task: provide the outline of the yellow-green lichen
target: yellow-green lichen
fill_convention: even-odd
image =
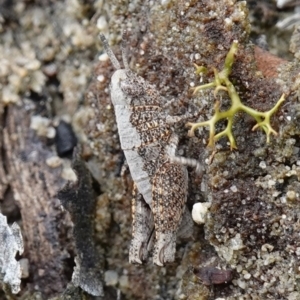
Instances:
[[[267,137],[267,144],[270,140],[270,134],[278,135],[277,133],[272,127],[270,123],[270,118],[277,110],[285,98],[284,93],[273,108],[266,112],[261,112],[251,108],[243,104],[234,86],[229,79],[229,76],[231,72],[234,61],[234,56],[238,48],[238,42],[234,40],[226,57],[223,70],[219,72],[214,68],[214,81],[203,85],[198,86],[194,89],[194,93],[207,88],[215,88],[214,95],[217,96],[219,90],[225,90],[228,94],[231,100],[231,107],[225,111],[220,111],[220,102],[216,101],[214,108],[215,112],[211,119],[207,121],[194,123],[187,123],[187,126],[191,127],[189,131],[189,136],[193,136],[196,129],[202,126],[209,126],[210,129],[208,146],[214,146],[214,142],[225,135],[229,140],[231,149],[236,149],[237,147],[232,131],[234,117],[238,111],[243,111],[253,117],[257,123],[252,129],[262,128],[265,132]],[[215,124],[222,119],[227,119],[227,125],[224,130],[216,134],[215,131]],[[199,74],[206,70],[204,67],[196,65],[196,73]]]

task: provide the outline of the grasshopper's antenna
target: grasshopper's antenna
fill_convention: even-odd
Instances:
[[[122,69],[121,68],[120,64],[112,50],[109,45],[107,40],[104,35],[100,33],[100,38],[103,44],[104,48],[112,63],[115,69],[120,70],[118,69]],[[122,49],[122,53],[123,55],[123,51]]]
[[[122,41],[121,46],[122,58],[124,66],[126,70],[130,70],[128,60],[128,53],[127,49],[128,51],[127,42],[127,32],[125,29],[122,34]]]

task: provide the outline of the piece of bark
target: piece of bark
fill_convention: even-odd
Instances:
[[[17,202],[20,209],[22,221],[22,232],[24,239],[24,243],[25,251],[23,256],[29,259],[30,269],[30,283],[27,283],[28,287],[41,292],[43,296],[47,299],[62,292],[69,281],[66,274],[70,271],[65,261],[71,256],[67,253],[72,251],[72,245],[68,236],[71,223],[67,215],[61,208],[60,202],[56,197],[57,191],[62,188],[66,181],[61,178],[62,167],[51,168],[46,163],[46,159],[55,155],[55,152],[41,138],[36,136],[35,132],[29,126],[33,110],[27,109],[33,105],[24,104],[21,106],[9,106],[7,112],[6,126],[3,131],[7,171],[11,178],[10,182],[14,197]]]
[[[3,156],[0,156],[0,199],[4,199],[5,192],[7,191],[8,184],[7,173],[4,168]],[[2,150],[3,146],[3,126],[4,112],[4,108],[2,104],[0,102],[0,147]]]
[[[13,294],[17,294],[20,290],[21,278],[21,266],[19,262],[15,258],[16,253],[22,254],[23,250],[23,241],[19,225],[14,222],[12,226],[8,226],[6,217],[0,213],[0,280],[3,275],[3,282],[9,285],[11,290]]]
[[[77,182],[70,182],[58,193],[58,197],[66,210],[70,213],[74,226],[73,233],[75,241],[77,255],[75,259],[76,265],[72,277],[72,281],[74,285],[79,287],[88,293],[95,296],[103,296],[102,271],[101,260],[96,249],[94,239],[94,223],[96,207],[96,195],[93,189],[92,180],[90,173],[86,167],[84,162],[80,158],[78,147],[72,163],[72,167],[76,173],[77,177]]]

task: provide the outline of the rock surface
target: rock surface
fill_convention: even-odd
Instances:
[[[291,48],[297,57],[290,62],[283,61],[274,77],[265,77],[256,64],[254,47],[248,38],[258,26],[257,16],[251,31],[246,2],[232,0],[210,1],[140,1],[85,1],[75,0],[57,1],[37,0],[33,1],[0,1],[0,119],[4,128],[0,142],[3,152],[0,167],[0,183],[1,209],[5,209],[9,217],[20,221],[25,247],[23,258],[29,258],[29,278],[18,297],[25,299],[97,299],[70,285],[75,253],[74,243],[70,242],[70,221],[66,212],[62,212],[55,194],[74,175],[70,170],[70,160],[65,158],[56,163],[48,158],[58,157],[53,131],[62,121],[71,124],[82,147],[82,155],[93,177],[93,187],[97,196],[95,215],[95,241],[98,254],[105,262],[103,266],[105,299],[157,299],[300,299],[299,278],[299,257],[300,253],[299,228],[300,175],[299,144],[300,125],[299,83],[299,30],[294,35]],[[176,99],[168,110],[171,115],[180,115],[188,109],[201,111],[199,122],[212,117],[215,100],[212,89],[193,95],[191,87],[213,80],[213,69],[222,70],[225,57],[233,41],[238,40],[239,46],[230,78],[236,88],[243,103],[259,111],[268,111],[284,92],[288,97],[270,122],[279,134],[267,144],[264,131],[251,131],[256,121],[242,113],[236,116],[233,133],[236,139],[238,150],[231,152],[225,137],[216,143],[214,152],[207,147],[208,128],[201,128],[193,138],[189,138],[183,123],[175,126],[180,136],[179,154],[197,159],[205,166],[202,178],[189,169],[189,207],[198,202],[210,202],[205,225],[195,225],[193,240],[178,243],[175,263],[162,268],[155,267],[151,262],[141,266],[131,265],[127,262],[131,232],[131,217],[130,206],[132,182],[128,173],[122,171],[124,157],[120,148],[114,114],[109,97],[109,84],[113,68],[102,48],[98,35],[99,31],[105,34],[120,60],[121,33],[127,29],[126,45],[131,69],[155,85],[162,95],[169,100]],[[232,282],[209,287],[209,273],[196,270],[222,270],[217,274],[232,274]],[[226,93],[220,92],[221,109],[228,109],[229,99]],[[200,76],[196,74],[193,63],[207,67],[208,72]],[[251,19],[255,18],[258,8],[252,6],[255,1],[251,1]],[[217,125],[217,133],[225,127],[226,121]],[[273,19],[265,14],[261,21]],[[41,267],[48,262],[49,268]]]

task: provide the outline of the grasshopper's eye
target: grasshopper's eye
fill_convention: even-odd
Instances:
[[[131,86],[127,81],[126,78],[125,80],[121,80],[120,83],[120,87],[123,92],[128,95],[132,95],[134,93],[135,87]]]

